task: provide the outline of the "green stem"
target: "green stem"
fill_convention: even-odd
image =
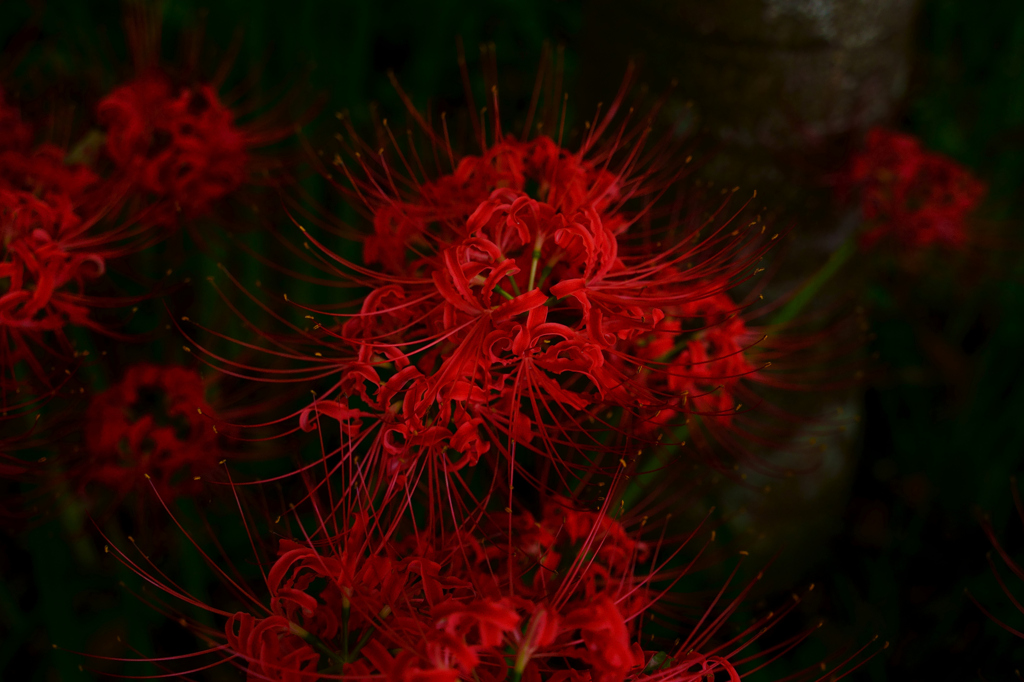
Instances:
[[[316,636],[295,623],[289,622],[289,628],[292,633],[305,641],[321,654],[326,656],[337,665],[343,665],[348,662],[341,657]]]
[[[537,286],[541,288],[556,264],[558,263],[559,258],[559,254],[555,253],[547,262],[541,273]]]
[[[106,141],[106,135],[100,130],[94,129],[87,132],[70,151],[65,158],[65,163],[72,164],[82,164],[91,165],[95,160]]]
[[[772,324],[784,324],[796,318],[823,287],[857,251],[856,235],[849,238],[834,252],[820,269],[806,282],[792,299],[778,311],[771,321]]]
[[[504,297],[508,300],[513,300],[514,297],[512,295],[505,291],[499,286],[495,286],[495,291],[497,291],[500,295]]]
[[[351,607],[350,601],[347,596],[343,596],[342,601],[342,621],[343,637],[342,642],[343,650],[342,655],[345,660],[348,660],[348,648],[349,626]]]
[[[359,652],[367,643],[376,630],[375,626],[368,626],[368,627],[347,658],[351,663],[358,659]]]
[[[533,289],[537,271],[537,269],[542,253],[541,249],[543,242],[542,236],[538,235],[535,242],[528,282],[528,291]]]
[[[376,630],[375,625],[370,625],[347,657],[348,662],[353,662],[358,659],[359,652],[367,643]],[[382,621],[388,617],[392,613],[390,606],[384,605],[377,617]]]

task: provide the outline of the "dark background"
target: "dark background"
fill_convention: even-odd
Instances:
[[[875,680],[1009,679],[1024,662],[1023,644],[991,623],[963,594],[966,587],[995,614],[1021,629],[1024,622],[989,572],[984,558],[990,547],[978,519],[989,512],[996,532],[1017,555],[1024,545],[1024,528],[1012,511],[1011,476],[1021,470],[1024,438],[1024,269],[1019,236],[1024,175],[1024,5],[1016,0],[927,0],[915,22],[912,68],[907,94],[891,123],[965,164],[990,185],[990,195],[981,215],[984,256],[943,255],[912,281],[878,271],[859,294],[875,335],[852,467],[822,540],[798,545],[800,562],[779,562],[773,585],[816,583],[823,596],[816,606],[830,622],[829,641],[857,643],[876,632],[891,644],[854,677]],[[391,68],[418,103],[463,98],[455,60],[455,36],[462,36],[473,64],[479,43],[495,42],[499,71],[513,93],[531,80],[544,42],[564,45],[567,83],[571,93],[581,68],[583,38],[593,17],[576,1],[439,2],[317,3],[222,0],[207,6],[205,39],[213,66],[238,34],[242,42],[232,80],[258,73],[257,95],[273,98],[283,85],[301,84],[293,110],[321,112],[307,132],[311,140],[334,131],[334,111],[349,110],[357,124],[368,124],[371,101],[383,112],[402,110],[385,74]],[[130,632],[130,645],[142,653],[195,647],[194,640],[116,583],[137,589],[139,581],[99,555],[101,544],[63,520],[50,521],[0,541],[0,680],[88,680],[90,661],[50,646],[114,656],[133,655],[114,639]],[[8,44],[5,73],[25,94],[58,82],[58,100],[100,92],[130,73],[118,2],[65,0],[36,3],[8,1],[0,5],[0,35]],[[173,62],[179,35],[195,26],[202,15],[200,2],[167,2],[164,55]],[[189,584],[208,590],[211,576],[183,542],[177,550]],[[308,177],[303,187],[332,206],[316,177]],[[781,535],[800,536],[799,520],[788,516]],[[192,264],[199,274],[216,258],[207,254]],[[607,76],[609,96],[622,74]],[[776,678],[791,671],[773,668]]]

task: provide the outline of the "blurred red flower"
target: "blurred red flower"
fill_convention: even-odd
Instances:
[[[123,251],[122,237],[127,233],[121,228],[96,224],[114,200],[108,188],[92,170],[82,165],[68,162],[66,150],[49,143],[34,146],[31,127],[21,121],[20,112],[4,103],[0,94],[0,119],[6,125],[0,139],[0,361],[5,389],[18,363],[27,362],[36,378],[46,378],[53,358],[69,358],[73,352],[64,330],[67,325],[100,328],[90,315],[93,307],[107,303],[86,293],[86,284],[104,274],[107,259]],[[51,355],[45,362],[40,355]]]
[[[188,220],[209,212],[212,204],[240,186],[247,176],[249,138],[235,125],[233,112],[223,105],[211,85],[174,86],[168,77],[156,71],[151,71],[115,89],[98,104],[97,115],[107,134],[106,152],[134,188],[154,199],[158,206],[147,218],[157,224],[176,224],[178,210]]]
[[[934,245],[953,247],[963,244],[967,237],[966,217],[981,203],[987,188],[965,168],[945,156],[925,150],[918,139],[911,135],[875,127],[868,132],[864,149],[852,158],[848,181],[859,190],[862,210],[869,227],[862,237],[862,247],[872,247],[882,239],[893,239],[903,247],[918,248]]]
[[[85,457],[72,475],[80,491],[97,486],[119,501],[141,486],[152,485],[164,502],[197,494],[203,485],[202,477],[214,471],[223,457],[218,435],[211,423],[213,411],[205,399],[206,384],[195,371],[183,367],[143,364],[130,367],[119,383],[96,396],[89,406],[84,427]]]

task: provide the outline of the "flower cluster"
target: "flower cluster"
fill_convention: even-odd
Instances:
[[[327,304],[283,298],[311,321],[305,329],[253,295],[255,305],[290,329],[279,335],[245,318],[246,339],[207,329],[210,337],[240,342],[234,353],[218,354],[199,338],[183,349],[243,385],[247,404],[207,397],[209,385],[196,371],[172,364],[129,364],[116,384],[93,395],[75,434],[82,446],[56,466],[60,487],[110,504],[77,504],[72,512],[113,509],[141,490],[165,503],[218,490],[233,495],[257,562],[235,562],[222,543],[223,563],[200,551],[231,589],[203,601],[177,585],[145,554],[145,565],[114,546],[114,553],[152,585],[224,619],[195,626],[215,655],[255,680],[381,679],[390,682],[625,682],[734,682],[800,643],[810,628],[767,646],[761,636],[797,602],[733,628],[732,617],[752,586],[724,588],[695,619],[672,596],[703,554],[670,520],[667,490],[690,473],[679,461],[686,441],[723,471],[739,470],[738,460],[761,457],[797,430],[786,406],[769,404],[778,392],[803,386],[787,357],[820,341],[790,322],[766,321],[764,258],[777,236],[735,190],[710,193],[686,183],[690,159],[672,133],[651,144],[656,111],[638,125],[625,105],[629,84],[572,144],[528,125],[520,138],[502,132],[496,89],[489,127],[472,115],[480,153],[456,154],[443,116],[439,131],[399,92],[421,132],[400,145],[383,122],[390,148],[343,136],[328,179],[364,221],[361,233],[295,201],[293,216],[311,217],[322,231],[357,242],[341,245],[301,227],[305,259],[329,275],[296,272],[274,254],[265,259],[287,275],[359,293]],[[197,84],[150,58],[137,60],[137,76],[103,96],[95,112],[99,128],[83,137],[99,154],[36,145],[16,111],[0,105],[0,282],[0,329],[5,370],[26,359],[40,375],[45,370],[23,340],[72,325],[100,330],[86,287],[113,262],[209,215],[253,175],[254,148],[276,136],[239,123],[213,84]],[[284,413],[261,419],[260,428],[284,423],[282,440],[251,438],[291,467],[253,465],[243,480],[225,462],[240,421],[265,407],[254,398],[268,383]],[[289,510],[260,529],[252,525],[253,492],[272,481]],[[96,520],[102,534],[115,524],[124,520],[114,512]],[[0,473],[20,473],[5,456]]]
[[[95,485],[120,500],[149,481],[164,501],[183,496],[192,496],[202,489],[202,478],[216,469],[223,455],[216,429],[210,422],[215,413],[205,400],[206,385],[196,372],[183,367],[143,364],[130,367],[119,383],[96,396],[89,406],[83,433],[86,459],[73,476],[80,491]]]
[[[606,585],[604,592],[583,597],[609,570],[598,561],[577,560],[563,569],[572,583],[563,595],[545,574],[559,565],[557,559],[542,564],[529,584],[520,566],[534,561],[509,562],[504,547],[485,546],[473,537],[452,536],[449,541],[460,546],[421,541],[405,556],[385,556],[367,549],[365,540],[352,533],[330,555],[290,541],[282,541],[279,557],[269,572],[270,614],[260,619],[238,612],[227,622],[227,644],[248,663],[249,679],[301,679],[319,679],[319,675],[380,676],[388,680],[418,680],[501,679],[511,672],[514,679],[559,679],[558,668],[575,668],[579,677],[611,682],[643,668],[646,657],[633,638],[621,602],[630,597],[623,583]],[[540,550],[554,553],[558,543],[553,535]],[[310,593],[309,586],[318,580],[327,584],[319,594]]]
[[[862,236],[862,246],[869,247],[884,239],[893,239],[902,246],[916,248],[938,245],[952,247],[963,244],[967,237],[965,220],[968,214],[978,206],[986,191],[985,185],[964,168],[947,157],[923,149],[918,139],[908,134],[877,128],[868,132],[865,149],[853,157],[849,173],[851,182],[860,190],[862,213],[871,228]]]
[[[22,361],[28,362],[37,376],[45,376],[46,370],[34,351],[47,332],[56,333],[60,343],[57,353],[69,347],[63,332],[66,325],[95,326],[90,317],[89,299],[84,292],[86,284],[104,273],[110,237],[96,229],[96,220],[104,205],[99,177],[87,167],[67,162],[67,151],[52,144],[33,145],[33,136],[30,126],[22,121],[20,113],[0,97],[0,117],[3,121],[3,135],[0,141],[0,337],[0,365],[6,373]]]
[[[439,536],[383,523],[379,511],[361,512],[346,503],[333,516],[321,507],[319,529],[302,540],[282,539],[264,574],[266,596],[246,592],[247,609],[230,613],[199,604],[226,617],[223,633],[207,632],[218,653],[246,671],[248,679],[285,681],[376,678],[391,681],[453,682],[466,679],[595,682],[634,680],[679,680],[685,682],[741,679],[734,660],[758,660],[755,643],[796,601],[730,634],[724,626],[750,585],[731,598],[724,597],[699,620],[674,631],[678,638],[663,648],[661,638],[641,645],[641,623],[681,573],[665,569],[671,556],[657,557],[661,541],[651,545],[609,515],[607,508],[582,512],[566,499],[550,499],[537,519],[529,513],[482,519],[475,527]],[[807,636],[806,632],[778,646],[788,649]]]
[[[141,76],[118,86],[100,99],[93,127],[67,127],[72,144],[45,141],[38,132],[57,125],[29,125],[36,119],[11,104],[0,90],[0,423],[20,419],[60,391],[93,351],[94,333],[127,341],[133,337],[123,327],[138,310],[135,304],[158,293],[153,281],[181,264],[164,259],[157,275],[137,255],[166,239],[180,214],[191,220],[212,212],[215,203],[239,189],[251,173],[254,148],[283,138],[281,131],[266,131],[261,124],[237,124],[234,112],[219,99],[214,83],[200,82],[190,87],[177,87],[152,57],[138,61],[148,65]],[[195,481],[219,453],[211,444],[209,423],[200,426],[195,415],[204,405],[199,377],[179,367],[130,368],[122,385],[104,394],[91,405],[82,451],[92,460],[85,466],[75,466],[79,490],[97,483],[120,499],[146,474],[159,482],[160,491],[170,495],[172,488],[189,495],[199,488]],[[133,413],[139,391],[165,391],[170,404],[159,408],[174,424]],[[63,418],[82,408],[55,409],[62,415],[46,427],[60,431],[73,420]],[[3,472],[13,478],[26,468],[5,465]],[[73,119],[64,112],[55,112],[53,123]],[[134,36],[136,45],[153,48],[152,41]],[[87,389],[75,385],[75,394],[84,395]],[[149,34],[158,22],[141,29]]]
[[[332,264],[344,264],[352,281],[370,289],[357,311],[334,323],[310,306],[320,337],[315,363],[335,366],[339,379],[300,415],[303,429],[321,428],[325,417],[339,422],[347,451],[365,450],[364,465],[416,483],[425,471],[453,474],[484,461],[494,470],[505,459],[514,475],[533,475],[542,459],[578,475],[585,470],[613,470],[668,432],[676,443],[733,426],[743,402],[758,403],[754,386],[764,381],[769,362],[763,332],[750,325],[750,305],[736,300],[734,292],[756,274],[767,244],[764,225],[755,219],[744,224],[723,205],[700,221],[686,222],[664,209],[661,199],[682,172],[668,157],[638,168],[642,138],[629,148],[617,141],[601,143],[601,129],[611,124],[608,118],[573,152],[543,134],[524,141],[500,135],[481,154],[464,156],[446,173],[420,181],[411,169],[403,179],[385,160],[376,168],[357,157],[365,176],[358,180],[339,157],[336,161],[353,183],[346,191],[364,206],[374,229],[363,243],[364,266],[349,264],[307,232],[303,233]]]
[[[290,512],[302,531],[276,543],[276,557],[260,569],[267,595],[242,587],[245,608],[229,610],[185,598],[225,618],[224,631],[200,629],[214,651],[245,671],[249,680],[383,679],[396,682],[494,681],[619,682],[626,680],[737,681],[744,665],[761,657],[754,643],[796,602],[734,631],[725,626],[751,585],[730,599],[719,593],[709,610],[692,625],[665,597],[690,568],[679,557],[687,541],[647,527],[648,517],[626,511],[624,491],[640,467],[637,447],[664,448],[670,467],[680,439],[727,430],[739,441],[742,401],[758,402],[755,389],[778,352],[751,323],[759,263],[770,241],[764,223],[725,213],[729,197],[708,214],[681,218],[664,199],[686,168],[644,151],[644,136],[603,140],[619,102],[573,152],[545,134],[519,140],[502,135],[496,116],[494,140],[478,154],[450,158],[449,171],[426,176],[414,145],[393,152],[405,167],[405,175],[381,153],[378,166],[353,151],[359,175],[339,156],[335,164],[349,181],[339,189],[362,208],[373,231],[361,236],[362,264],[347,261],[302,227],[307,246],[347,284],[366,288],[356,311],[339,313],[303,306],[316,326],[286,340],[305,350],[274,353],[275,360],[310,360],[313,369],[258,368],[229,360],[229,373],[313,387],[314,402],[297,413],[300,430],[317,432],[323,460],[297,468],[307,490]],[[671,644],[643,626],[659,617],[673,623]],[[809,634],[805,631],[766,649],[769,657],[783,654]],[[183,596],[151,573],[135,568],[169,592]],[[424,126],[431,144],[441,137]]]
[[[106,152],[133,188],[155,202],[145,217],[154,224],[176,225],[179,210],[187,220],[208,213],[213,203],[236,189],[245,181],[251,141],[235,123],[233,112],[222,104],[212,86],[174,87],[166,74],[150,72],[116,88],[98,104],[97,115],[106,132]]]

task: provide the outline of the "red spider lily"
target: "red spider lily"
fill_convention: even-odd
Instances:
[[[211,213],[214,205],[268,169],[267,162],[253,153],[256,149],[287,138],[295,127],[275,126],[268,120],[238,121],[244,110],[221,99],[218,91],[227,73],[227,62],[212,81],[197,80],[195,73],[178,74],[162,65],[159,57],[162,20],[158,9],[139,7],[128,9],[126,25],[137,72],[134,78],[113,89],[98,104],[97,117],[106,134],[104,150],[118,171],[117,179],[125,184],[128,191],[140,197],[146,207],[139,218],[150,226],[173,227]]]
[[[179,209],[188,219],[209,211],[213,202],[225,196],[260,169],[251,149],[285,138],[292,129],[269,129],[265,121],[237,126],[234,112],[218,99],[214,85],[182,86],[158,66],[160,13],[144,8],[129,9],[129,32],[140,77],[116,89],[99,104],[98,116],[107,129],[106,148],[115,171],[108,178],[76,162],[97,134],[87,135],[73,154],[49,143],[33,148],[32,131],[16,110],[0,100],[0,291],[0,354],[5,404],[9,390],[19,388],[11,376],[19,363],[27,363],[36,377],[49,381],[50,367],[75,355],[64,329],[69,325],[104,331],[93,314],[95,308],[123,305],[128,299],[105,299],[86,293],[87,284],[101,276],[110,260],[161,241],[166,231],[145,229],[154,225],[176,224]],[[146,200],[130,200],[141,191]]]
[[[90,314],[96,307],[109,307],[114,302],[86,293],[87,284],[104,274],[107,260],[125,253],[134,234],[130,222],[100,224],[100,220],[117,202],[117,196],[90,168],[67,162],[65,150],[49,143],[33,148],[30,131],[20,120],[16,111],[3,106],[0,116],[11,124],[0,148],[0,367],[4,374],[4,400],[6,404],[8,388],[19,388],[19,382],[7,378],[21,361],[27,363],[36,377],[45,379],[49,373],[40,356],[49,352],[53,359],[67,360],[74,354],[64,330],[68,325],[97,329],[101,328]]]
[[[967,238],[966,217],[981,203],[987,188],[967,170],[947,157],[923,149],[918,139],[910,135],[875,127],[867,134],[865,149],[854,156],[849,172],[849,181],[860,191],[862,212],[870,227],[862,237],[862,246],[869,249],[882,239],[893,239],[900,245],[911,248],[920,248],[935,245],[955,247],[963,244]]]
[[[382,150],[375,164],[358,138],[350,151],[361,171],[354,174],[339,156],[336,163],[351,184],[338,188],[364,210],[374,233],[362,236],[365,266],[346,261],[303,228],[307,246],[343,285],[369,288],[357,313],[341,314],[304,307],[317,326],[297,342],[316,346],[280,345],[277,357],[312,361],[294,374],[275,369],[260,376],[272,382],[336,379],[299,418],[301,429],[319,429],[327,417],[340,425],[342,459],[359,454],[364,472],[385,478],[385,486],[427,486],[434,501],[450,498],[445,482],[484,461],[500,489],[520,475],[542,489],[553,475],[566,481],[599,470],[612,471],[658,439],[653,430],[727,434],[732,452],[741,457],[746,441],[764,447],[766,436],[748,433],[736,418],[742,402],[750,412],[762,399],[752,385],[776,382],[769,367],[785,346],[763,344],[765,334],[749,325],[751,305],[733,303],[737,286],[760,291],[751,280],[770,242],[760,221],[740,221],[744,208],[729,210],[727,198],[708,215],[683,213],[687,198],[678,185],[687,165],[673,141],[648,146],[648,133],[618,118],[626,86],[603,117],[596,120],[573,151],[546,135],[521,140],[503,134],[495,113],[493,142],[481,139],[482,153],[455,160],[450,145],[409,105],[435,151],[451,158],[450,171],[424,172],[416,146],[393,145],[394,165]],[[231,373],[258,374],[250,367],[228,363]]]
[[[688,398],[698,413],[722,415],[726,420],[734,413],[736,401],[732,390],[745,378],[759,369],[752,365],[745,349],[754,339],[742,316],[728,296],[721,294],[689,306],[692,310],[682,313],[693,320],[700,320],[697,327],[704,332],[686,340],[685,346],[674,359],[668,369],[667,384],[672,393],[684,396],[683,406]]]
[[[360,512],[352,499],[339,501],[332,514],[324,506],[312,505],[319,531],[280,542],[277,554],[261,572],[269,600],[246,589],[244,579],[230,573],[231,562],[206,558],[246,606],[236,612],[198,602],[156,569],[114,549],[114,555],[156,587],[225,619],[224,631],[194,626],[211,647],[195,656],[215,655],[247,671],[248,679],[292,681],[343,679],[429,680],[588,680],[606,682],[626,680],[737,681],[743,668],[758,669],[794,647],[810,633],[805,632],[755,653],[749,649],[794,603],[728,636],[724,627],[751,585],[732,600],[719,595],[699,621],[666,652],[641,647],[641,619],[688,568],[666,570],[668,559],[652,559],[661,544],[642,541],[602,510],[587,513],[566,506],[566,500],[552,500],[539,523],[527,515],[510,517],[513,528],[538,528],[532,537],[502,536],[505,520],[437,537],[411,528],[407,524],[384,522],[386,509]],[[147,659],[169,665],[173,659]],[[167,677],[188,673],[168,670]]]
[[[221,469],[226,462],[254,462],[266,456],[250,442],[244,442],[226,420],[238,420],[277,404],[273,398],[266,400],[217,377],[203,378],[196,370],[173,364],[140,363],[128,366],[112,386],[89,395],[84,387],[32,397],[7,419],[0,418],[0,425],[12,432],[28,408],[38,409],[45,400],[51,403],[44,419],[20,437],[0,440],[0,480],[10,480],[18,494],[5,498],[7,513],[30,522],[47,519],[56,511],[79,520],[91,516],[96,522],[105,523],[131,503],[130,515],[118,517],[120,523],[143,533],[151,513],[149,489],[153,487],[168,505],[182,500],[208,508],[218,497],[215,491],[226,488]],[[55,387],[61,390],[74,380],[72,375]],[[31,451],[47,455],[37,461],[28,457]]]
[[[153,224],[172,225],[178,222],[178,211],[188,220],[209,212],[212,204],[238,188],[246,178],[249,159],[248,149],[252,142],[235,124],[233,113],[222,104],[212,86],[174,87],[164,74],[153,71],[115,89],[99,103],[97,115],[107,134],[106,152],[135,189],[155,199],[157,205],[146,216]]]
[[[130,367],[120,382],[95,397],[86,412],[83,434],[84,448],[82,461],[68,473],[79,492],[99,492],[120,501],[149,481],[163,500],[195,496],[204,487],[203,478],[216,471],[226,454],[212,420],[216,419],[214,411],[206,401],[207,383],[193,370],[182,367],[143,364]]]
[[[86,281],[97,277],[104,272],[104,259],[97,252],[77,249],[78,243],[89,245],[83,234],[89,225],[76,211],[77,205],[87,187],[99,180],[89,169],[80,166],[72,171],[63,165],[63,151],[53,147],[44,146],[30,155],[6,151],[0,159],[4,187],[0,187],[0,205],[5,255],[0,272],[7,286],[0,301],[1,325],[9,334],[60,330],[67,324],[90,326],[89,309],[80,303],[80,292]],[[29,356],[23,348],[11,353],[5,365]]]

